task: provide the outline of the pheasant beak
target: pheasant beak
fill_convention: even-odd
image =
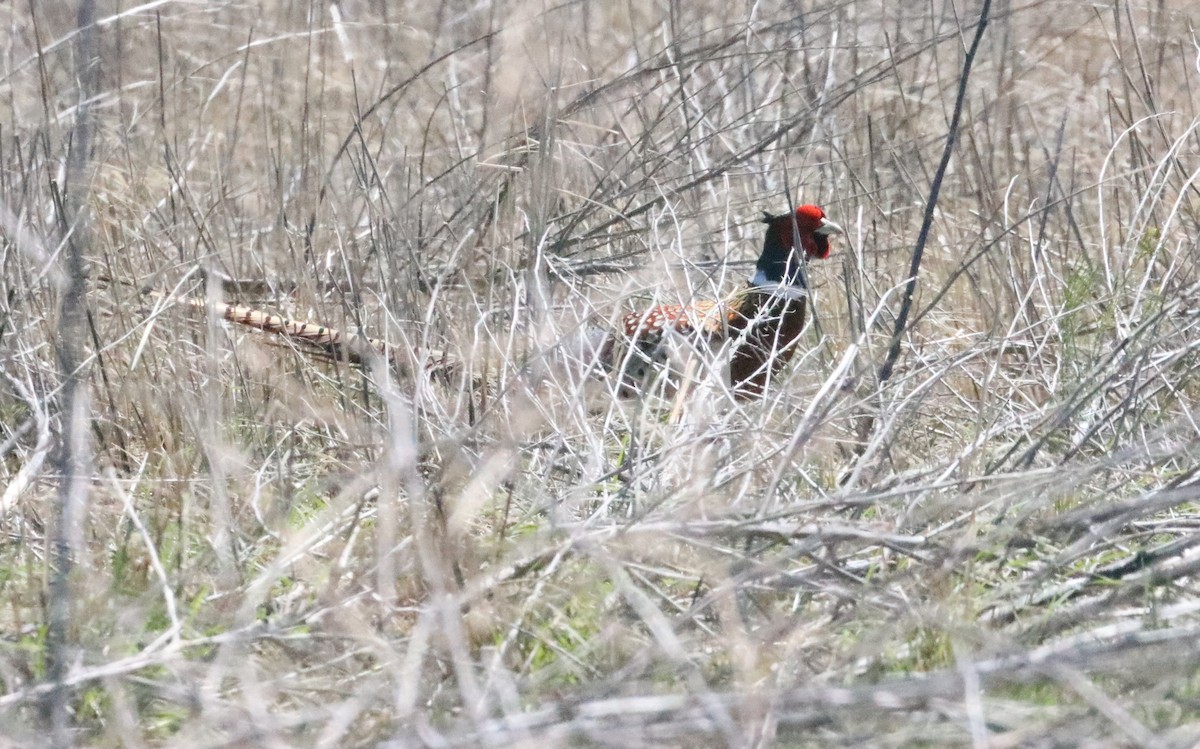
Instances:
[[[832,234],[844,234],[845,232],[841,226],[823,217],[817,229],[813,230],[813,234],[821,236],[828,236]]]

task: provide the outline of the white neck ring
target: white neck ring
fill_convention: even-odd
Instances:
[[[779,298],[791,300],[807,299],[809,295],[808,290],[804,287],[780,283],[769,280],[762,270],[758,270],[755,275],[750,281],[750,285],[754,290],[772,295]]]

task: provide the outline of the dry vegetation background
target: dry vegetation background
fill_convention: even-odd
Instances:
[[[72,4],[19,2],[0,8],[0,264],[0,746],[42,746],[56,709],[70,716],[55,740],[101,746],[766,746],[771,745],[1190,746],[1200,738],[1200,519],[1197,515],[1200,202],[1200,12],[1190,0],[996,1],[967,87],[960,135],[937,205],[896,374],[878,380],[981,2],[511,2],[269,2],[101,2],[94,27],[99,77],[81,77]],[[734,403],[704,362],[689,400],[613,402],[604,379],[580,370],[567,342],[642,303],[716,295],[743,282],[759,249],[757,216],[815,201],[848,230],[829,262],[811,267],[817,317],[794,363],[763,403]],[[415,365],[444,349],[465,364],[450,379],[332,363],[141,291],[238,299],[387,339]],[[69,232],[86,262],[87,493],[61,492],[64,377],[58,368]],[[73,174],[66,158],[81,110],[94,121],[88,162]],[[54,539],[68,541],[75,562],[65,586],[55,587]],[[59,642],[51,625],[56,600],[70,604]]]

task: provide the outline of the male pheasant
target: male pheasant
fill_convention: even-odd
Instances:
[[[625,397],[645,391],[667,360],[672,343],[700,342],[715,349],[727,344],[732,348],[729,364],[730,384],[738,397],[761,397],[771,377],[789,361],[805,322],[808,292],[803,269],[807,259],[825,259],[830,251],[829,236],[844,231],[815,205],[801,205],[793,212],[776,216],[763,214],[767,229],[755,274],[746,286],[723,301],[706,300],[684,305],[660,305],[625,315],[616,333],[599,336],[599,359],[606,369],[619,374],[618,394]],[[345,333],[321,324],[291,320],[239,304],[214,304],[203,298],[185,298],[183,303],[201,309],[208,309],[229,322],[296,340],[334,357],[358,364],[377,354],[399,366],[406,362],[382,341],[353,333]],[[427,372],[448,380],[459,364],[443,355],[430,357],[423,366]]]
[[[619,395],[630,396],[650,387],[668,359],[671,342],[700,342],[712,348],[730,344],[729,381],[737,397],[761,397],[771,377],[788,362],[795,350],[794,343],[804,328],[808,293],[804,271],[806,259],[825,259],[830,252],[829,235],[843,232],[840,226],[827,219],[823,210],[815,205],[800,205],[794,212],[775,216],[764,214],[766,229],[762,252],[749,283],[724,301],[706,300],[684,305],[661,305],[630,313],[622,319],[618,330],[605,344],[600,356],[607,367],[619,376]],[[674,389],[674,383],[667,381],[668,391]]]

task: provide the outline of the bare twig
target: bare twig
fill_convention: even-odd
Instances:
[[[61,432],[57,458],[61,478],[53,537],[48,631],[46,641],[49,683],[53,685],[44,704],[52,746],[63,748],[74,745],[70,732],[70,689],[65,681],[72,656],[70,641],[72,599],[71,572],[80,544],[80,527],[86,512],[92,468],[88,442],[90,412],[85,344],[87,333],[87,288],[85,258],[90,247],[86,203],[90,176],[88,172],[94,127],[91,103],[97,87],[100,61],[94,26],[95,0],[80,0],[76,22],[80,32],[75,44],[79,102],[71,132],[67,163],[67,179],[58,204],[62,235],[65,242],[65,284],[61,290],[57,358],[61,381]]]
[[[878,385],[881,389],[890,380],[901,349],[901,344],[911,310],[924,252],[932,226],[943,180],[956,146],[971,70],[989,20],[991,0],[984,0],[971,44],[964,57],[953,111],[940,161],[932,179],[921,225],[912,253],[907,280],[887,353],[878,373]],[[866,437],[875,423],[874,417],[868,417],[860,431],[860,449],[865,449]]]

